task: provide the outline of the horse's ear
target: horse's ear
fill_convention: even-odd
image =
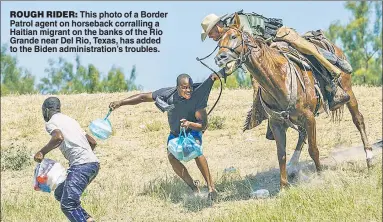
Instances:
[[[235,13],[234,16],[234,25],[238,30],[241,26],[240,21],[240,19],[237,13]]]

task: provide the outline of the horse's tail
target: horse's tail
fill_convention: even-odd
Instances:
[[[334,123],[340,123],[341,119],[342,121],[344,110],[344,105],[343,105],[338,108],[332,111],[331,112],[331,121]]]

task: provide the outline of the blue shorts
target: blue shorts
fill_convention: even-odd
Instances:
[[[100,167],[100,163],[96,162],[82,164],[70,166],[66,179],[63,183],[59,184],[54,192],[55,199],[60,201],[61,210],[70,221],[85,221],[91,217],[86,211],[82,208],[80,199],[83,193],[86,188],[93,180],[98,174]]]
[[[202,132],[200,131],[191,130],[190,133],[195,139],[200,141],[200,142],[202,146]],[[170,133],[168,137],[167,144],[168,144],[171,139],[178,137],[178,136],[173,135],[175,134]]]

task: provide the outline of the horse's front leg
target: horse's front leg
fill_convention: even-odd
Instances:
[[[276,142],[278,159],[280,171],[280,188],[281,190],[288,186],[288,181],[286,171],[286,132],[287,128],[281,122],[270,119],[270,125]]]
[[[296,148],[287,166],[288,176],[290,177],[294,177],[298,175],[299,169],[298,167],[300,155],[301,155],[302,148],[307,137],[307,134],[303,128],[298,128],[302,131],[299,132],[299,138],[297,143]]]
[[[305,126],[308,138],[309,154],[310,156],[313,160],[315,164],[317,172],[318,172],[319,174],[322,169],[319,158],[319,151],[317,147],[316,136],[316,122],[314,114],[310,111],[307,110],[307,111],[303,113],[305,120]]]

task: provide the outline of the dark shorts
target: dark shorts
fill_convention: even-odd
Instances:
[[[196,140],[200,141],[201,144],[199,145],[202,145],[202,132],[200,131],[191,130],[190,133]],[[167,140],[167,145],[171,139],[178,137],[178,136],[173,135],[175,134],[170,133]]]

